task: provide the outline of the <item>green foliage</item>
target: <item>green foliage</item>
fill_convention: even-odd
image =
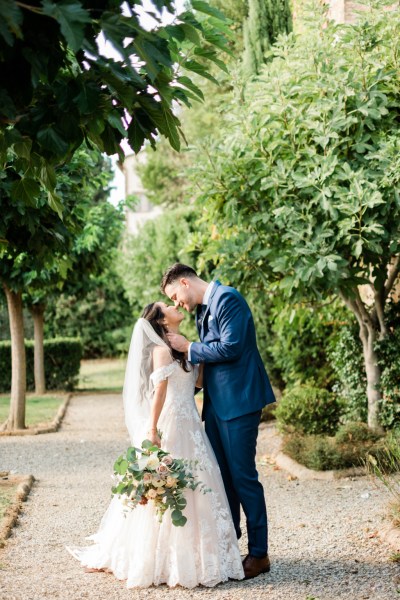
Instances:
[[[91,265],[101,265],[104,253],[94,257],[96,249],[116,242],[115,221],[119,221],[119,236],[122,226],[122,214],[115,218],[117,210],[106,202],[107,188],[112,176],[110,166],[98,151],[93,151],[84,146],[75,153],[70,163],[59,168],[59,176],[56,190],[60,200],[61,214],[54,211],[48,203],[46,195],[42,192],[36,202],[33,199],[28,207],[20,197],[15,198],[7,192],[18,165],[18,161],[14,155],[11,162],[13,167],[0,174],[0,206],[3,218],[0,224],[0,237],[7,242],[0,249],[0,279],[15,291],[22,289],[26,292],[31,292],[31,302],[39,301],[73,274],[81,279],[84,272],[88,273],[88,259],[90,255]]]
[[[388,433],[380,449],[380,452],[372,454],[368,456],[367,466],[382,482],[389,491],[396,492],[398,505],[400,506],[400,484],[396,480],[390,479],[387,476],[391,474],[400,472],[400,429],[396,429]]]
[[[248,0],[248,16],[244,23],[244,43],[243,66],[246,75],[253,75],[259,73],[262,66],[266,61],[266,54],[270,47],[276,40],[279,34],[284,33],[289,33],[292,28],[292,20],[290,4],[289,0]]]
[[[46,336],[80,337],[83,347],[83,354],[85,358],[107,357],[124,355],[128,350],[132,327],[132,311],[124,293],[124,289],[120,278],[115,271],[115,266],[111,265],[99,275],[87,278],[81,285],[76,284],[67,284],[65,291],[56,296],[49,304],[46,312],[45,331]]]
[[[179,153],[168,147],[167,143],[161,140],[158,144],[157,152],[147,149],[145,163],[138,165],[138,173],[142,184],[146,191],[146,196],[153,205],[163,205],[169,207],[176,207],[180,205],[186,200],[187,188],[187,180],[184,173],[190,159],[186,150]]]
[[[319,389],[308,383],[308,385],[299,385],[286,389],[275,411],[279,429],[283,431],[296,432],[304,434],[334,434],[337,430],[339,422],[341,410],[341,406],[335,394],[333,394],[324,389]]]
[[[375,456],[381,452],[382,442],[371,438],[363,441],[348,440],[339,442],[336,438],[327,437],[322,435],[308,435],[304,436],[297,434],[286,436],[283,446],[283,451],[292,458],[310,469],[322,471],[362,466],[365,462],[367,455]]]
[[[208,4],[223,12],[229,18],[229,29],[231,33],[228,39],[229,54],[224,57],[228,73],[218,64],[210,65],[210,72],[220,85],[215,86],[214,82],[203,79],[194,73],[191,76],[193,91],[204,98],[202,102],[195,103],[190,107],[183,107],[179,114],[183,130],[188,146],[178,153],[171,147],[166,139],[159,139],[156,153],[148,146],[146,150],[146,160],[138,169],[147,196],[153,204],[176,207],[186,203],[190,197],[188,175],[191,169],[196,169],[199,153],[206,151],[210,143],[210,139],[224,135],[224,123],[230,112],[232,99],[232,84],[237,76],[239,61],[243,51],[243,24],[247,9],[245,0],[210,0]],[[200,54],[199,61],[203,60]],[[182,80],[187,84],[186,79]]]
[[[165,300],[160,291],[160,284],[162,276],[168,266],[178,261],[191,265],[196,269],[197,253],[183,250],[188,244],[188,240],[191,233],[197,226],[196,215],[190,208],[182,208],[169,211],[155,219],[147,221],[142,227],[137,235],[127,235],[123,246],[118,264],[118,270],[135,318],[139,317],[145,305],[158,300]],[[192,337],[196,336],[193,318],[184,321],[181,328],[183,333]]]
[[[245,283],[278,282],[280,288],[293,297],[323,296],[329,293],[347,293],[374,273],[380,282],[386,275],[386,266],[399,250],[400,205],[397,198],[398,175],[399,83],[393,69],[396,60],[397,44],[386,44],[385,39],[394,39],[400,17],[400,10],[394,9],[389,20],[384,12],[368,14],[369,23],[350,27],[328,26],[321,35],[318,21],[303,35],[284,37],[273,50],[275,57],[255,82],[249,86],[240,108],[232,111],[232,123],[222,143],[211,149],[211,160],[198,165],[196,181],[203,192],[198,196],[200,205],[206,207],[208,220],[219,223],[219,238],[208,244],[208,254],[219,257],[219,264],[233,275],[246,264]]]
[[[341,326],[330,342],[329,356],[335,375],[335,382],[333,389],[343,399],[343,419],[353,421],[366,421],[367,415],[366,379],[361,344],[358,333],[358,328],[354,322]],[[390,302],[385,309],[388,331],[386,336],[377,341],[375,345],[381,372],[380,388],[382,392],[382,397],[380,409],[380,422],[383,427],[390,429],[400,426],[400,367],[398,358],[400,350],[400,303]]]
[[[329,355],[336,380],[332,389],[343,399],[343,420],[367,422],[367,410],[366,377],[361,343],[358,333],[358,328],[354,322],[341,327],[331,342],[331,346],[329,350]]]
[[[7,159],[7,149],[12,148],[21,164],[22,171],[16,179],[11,193],[30,205],[39,194],[41,186],[50,192],[49,201],[55,210],[59,210],[53,165],[71,156],[84,140],[103,152],[123,155],[120,145],[123,138],[127,136],[134,151],[138,152],[147,139],[153,147],[159,133],[178,151],[180,146],[179,121],[172,108],[176,103],[189,105],[202,94],[192,87],[190,77],[181,80],[182,70],[212,79],[207,66],[210,61],[224,68],[224,64],[218,57],[218,52],[228,50],[226,35],[230,34],[223,15],[203,2],[193,1],[192,5],[196,12],[189,9],[174,17],[173,22],[163,26],[161,16],[164,11],[174,14],[174,6],[170,0],[160,1],[146,9],[134,2],[126,12],[122,3],[109,0],[97,4],[94,13],[92,3],[85,0],[60,3],[43,0],[34,7],[13,1],[0,3],[0,118],[0,159]],[[97,43],[100,33],[113,47],[118,56],[110,58],[102,54],[101,44]],[[155,24],[152,29],[143,26],[143,11]]]
[[[82,357],[82,342],[78,339],[57,338],[59,339],[49,339],[44,341],[44,362],[46,386],[47,389],[60,389],[71,390],[77,382],[79,374],[81,357]],[[9,392],[11,384],[11,343],[7,341],[0,341],[0,362],[2,366],[0,378],[0,392]],[[34,342],[28,339],[25,344],[26,350],[27,374],[27,390],[35,390],[33,369],[34,363]]]
[[[281,298],[275,298],[268,315],[271,324],[269,347],[274,367],[279,370],[282,382],[285,386],[306,382],[313,379],[317,387],[331,389],[334,375],[328,352],[330,342],[346,316],[346,312],[338,301],[324,305],[289,304]]]
[[[382,396],[380,411],[380,421],[383,427],[392,429],[395,428],[400,428],[400,363],[399,359],[400,349],[400,302],[395,303],[393,302],[386,308],[388,323],[388,331],[387,335],[376,343],[379,364],[382,370],[381,382]]]
[[[366,442],[371,441],[373,442],[378,440],[380,436],[374,432],[369,429],[366,423],[360,422],[348,422],[347,424],[341,425],[335,435],[335,439],[338,444],[350,443],[355,442]]]
[[[323,470],[340,469],[364,465],[366,460],[367,456],[377,457],[386,452],[385,448],[389,443],[389,437],[385,438],[371,431],[365,423],[351,422],[339,427],[334,437],[328,437],[324,435],[302,435],[298,433],[284,437],[284,452],[308,468],[316,470]]]
[[[285,438],[283,446],[283,451],[289,456],[301,464],[313,470],[322,471],[341,468],[353,465],[343,465],[341,458],[334,445],[330,439],[320,435],[308,436],[303,436],[296,434]]]
[[[313,1],[315,16],[309,20],[301,34],[281,37],[271,52],[271,60],[253,82],[249,83],[237,103],[232,105],[230,123],[226,123],[223,139],[211,144],[193,172],[194,190],[205,221],[217,225],[213,238],[200,233],[193,238],[193,247],[204,250],[202,260],[214,262],[224,279],[244,290],[254,289],[283,292],[289,303],[339,297],[357,317],[364,336],[364,350],[370,362],[375,362],[371,342],[384,328],[377,318],[377,313],[394,285],[395,277],[388,277],[388,264],[395,275],[399,272],[400,234],[400,144],[400,83],[396,74],[399,46],[400,8],[394,6],[388,19],[383,2],[373,2],[355,26],[326,24],[326,6]],[[374,386],[379,386],[380,372],[370,374],[370,426],[377,427],[379,394],[371,391]],[[371,285],[375,301],[367,304],[359,295],[358,286],[364,283]]]

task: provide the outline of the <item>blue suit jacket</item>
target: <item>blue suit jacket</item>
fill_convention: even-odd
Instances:
[[[253,318],[248,304],[238,291],[233,288],[222,285],[216,280],[201,325],[198,329],[201,342],[192,343],[190,352],[192,364],[204,362],[204,405],[210,401],[218,417],[222,420],[230,420],[260,410],[267,404],[274,402],[275,398],[256,343],[256,336]]]

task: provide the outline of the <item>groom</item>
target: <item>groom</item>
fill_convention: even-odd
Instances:
[[[240,505],[246,515],[249,553],[243,561],[243,566],[246,580],[269,571],[267,516],[263,488],[259,481],[255,461],[257,436],[262,407],[276,401],[256,344],[256,336],[252,314],[244,298],[233,288],[221,285],[219,281],[207,282],[199,278],[191,267],[176,262],[164,273],[160,288],[174,303],[190,312],[196,310],[196,322],[201,342],[191,342],[179,334],[168,334],[172,348],[188,354],[188,359],[192,364],[204,363],[204,396],[203,417],[206,431],[219,463],[238,539],[241,535],[240,524]]]

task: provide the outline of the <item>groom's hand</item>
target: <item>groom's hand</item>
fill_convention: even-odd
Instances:
[[[183,336],[179,334],[172,333],[168,333],[167,336],[172,347],[174,349],[181,352],[187,353],[189,348],[190,342]]]

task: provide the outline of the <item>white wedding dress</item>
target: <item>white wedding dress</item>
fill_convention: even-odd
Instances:
[[[219,468],[210,443],[205,433],[194,399],[194,391],[198,368],[186,372],[174,361],[153,371],[150,377],[154,386],[160,381],[168,378],[167,396],[158,424],[162,434],[162,448],[177,458],[196,459],[202,469],[197,472],[199,479],[212,491],[204,494],[199,489],[186,491],[187,505],[183,512],[188,522],[182,527],[173,527],[168,510],[164,515],[163,522],[159,523],[152,502],[127,511],[117,496],[113,498],[101,522],[98,532],[89,538],[95,542],[91,547],[67,549],[86,567],[111,570],[118,579],[127,580],[127,587],[145,587],[162,584],[192,588],[199,585],[212,586],[229,579],[242,579],[244,575],[235,531]],[[142,437],[137,432],[137,439],[145,439],[147,430],[143,428]]]

